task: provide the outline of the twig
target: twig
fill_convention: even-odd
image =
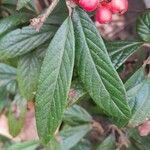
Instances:
[[[69,13],[69,16],[71,16],[72,12],[72,8],[75,8],[77,4],[72,0],[67,0],[66,3]]]
[[[44,11],[46,12],[36,18],[31,19],[31,24],[30,22],[31,26],[32,26],[37,30],[35,31],[39,31],[42,26],[46,20],[48,16],[49,16],[56,6],[58,4],[59,0],[53,0],[51,4],[47,9],[48,10]]]

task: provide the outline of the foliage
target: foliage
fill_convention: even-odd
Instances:
[[[115,149],[115,144],[120,142],[122,136],[120,127],[125,128],[131,143],[129,148],[122,149],[131,149],[146,150],[149,145],[147,141],[149,137],[145,138],[141,138],[135,130],[139,125],[150,119],[150,91],[149,65],[149,55],[144,64],[140,64],[140,68],[134,71],[133,75],[129,77],[127,81],[120,78],[119,74],[127,59],[144,46],[150,45],[150,12],[145,12],[139,15],[136,25],[137,38],[131,41],[107,41],[102,38],[98,30],[92,20],[90,15],[77,6],[73,9],[70,16],[68,11],[65,0],[61,0],[42,26],[39,32],[34,29],[30,24],[30,20],[38,15],[33,0],[20,0],[16,1],[2,0],[0,3],[0,93],[0,112],[5,113],[8,117],[9,130],[12,136],[18,135],[23,127],[29,101],[35,102],[35,112],[37,129],[40,140],[20,143],[15,142],[11,139],[1,136],[0,140],[3,144],[3,148],[10,150],[16,149],[20,150],[23,149],[34,150],[38,147],[41,148],[56,150],[88,150],[92,149],[101,150],[111,150]],[[93,104],[97,109],[97,113],[105,118],[110,124],[114,124],[119,127],[109,129],[105,135],[103,126],[95,120],[96,113],[92,110]],[[90,140],[93,132],[99,133],[103,137],[95,144]],[[139,146],[139,142],[143,144],[143,146]]]

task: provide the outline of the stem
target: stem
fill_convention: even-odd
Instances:
[[[47,9],[48,10],[44,11],[46,12],[36,18],[31,19],[31,26],[32,26],[37,30],[35,31],[39,31],[42,26],[46,20],[48,16],[49,16],[56,6],[58,4],[59,0],[53,0],[51,4]]]

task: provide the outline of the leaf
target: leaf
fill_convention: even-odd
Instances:
[[[92,149],[92,145],[89,140],[85,139],[81,139],[79,143],[78,143],[72,148],[70,149],[73,150],[91,150]]]
[[[127,121],[130,116],[130,110],[128,105],[126,101],[126,95],[125,90],[123,84],[120,79],[111,62],[105,47],[103,41],[100,36],[93,23],[85,12],[78,8],[77,10],[74,10],[73,15],[73,19],[75,32],[76,46],[76,64],[78,72],[79,75],[84,86],[92,98],[97,104],[101,108],[106,111],[108,115],[113,116],[115,116],[119,118],[125,118]]]
[[[129,90],[142,82],[143,82],[144,78],[145,80],[144,73],[145,72],[143,67],[140,68],[126,81],[125,86],[126,90]]]
[[[36,30],[32,27],[28,26],[21,29],[17,29],[8,33],[0,39],[0,59],[4,59],[11,58],[22,55],[36,48],[42,44],[46,42],[44,41],[50,40],[53,36],[57,28],[58,27],[56,27],[49,25],[44,25],[40,32],[34,31]]]
[[[36,58],[35,52],[30,52],[32,53],[29,53],[20,57],[18,63],[18,72],[17,76],[19,88],[20,91],[22,96],[28,100],[32,100],[33,99],[37,88],[37,84],[39,76],[41,66],[41,62],[39,60],[37,56]]]
[[[66,129],[61,131],[60,135],[62,140],[61,146],[61,150],[70,150],[70,148],[72,148],[87,134],[92,128],[91,129],[91,125],[88,124],[86,125],[82,125]]]
[[[69,92],[68,101],[68,105],[70,106],[77,102],[78,101],[85,99],[88,99],[89,97],[88,93],[85,91],[81,83],[77,78],[76,80],[72,81],[72,84]]]
[[[31,0],[18,0],[17,5],[17,10],[21,9],[22,8],[28,4]]]
[[[68,9],[66,5],[66,0],[63,0],[59,1],[59,2],[55,8],[47,19],[47,22],[51,24],[56,24],[57,26],[57,24],[61,25],[63,21],[67,18],[68,14]]]
[[[43,150],[60,150],[60,145],[54,137],[52,140],[51,138],[51,140],[46,146],[45,144],[45,149]]]
[[[143,41],[150,42],[150,13],[148,12],[144,12],[146,13],[141,14],[138,19],[137,22],[137,28],[136,29],[139,36]]]
[[[9,31],[14,29],[20,25],[23,25],[25,23],[29,22],[29,21],[32,16],[31,14],[25,13],[17,13],[13,15],[12,15],[0,20],[0,36],[1,36],[5,33]]]
[[[70,124],[71,125],[76,125],[86,123],[90,123],[92,122],[92,118],[90,114],[84,109],[78,105],[73,105],[73,106],[65,110],[64,117],[63,116],[63,121],[64,121]]]
[[[9,130],[10,134],[14,137],[17,136],[20,132],[24,124],[25,117],[26,111],[26,104],[27,106],[26,100],[21,97],[20,95],[16,95],[11,107],[9,110],[8,117]]]
[[[9,100],[7,90],[6,92],[5,88],[1,87],[0,90],[0,112],[6,107],[9,105]]]
[[[123,41],[116,41],[112,42],[106,42],[106,46],[110,57],[113,64],[115,68],[116,69],[117,69],[126,61],[129,56],[130,56],[140,48],[141,48],[141,47],[143,44],[143,42],[139,42]]]
[[[98,147],[96,150],[115,150],[115,148],[116,140],[114,135],[109,135]]]
[[[129,129],[128,130],[128,134],[131,139],[134,143],[137,143],[133,145],[139,146],[140,150],[149,150],[150,146],[150,141],[149,143],[150,139],[150,135],[146,136],[142,137],[144,136],[140,136],[137,130],[138,129],[133,128]],[[135,150],[137,150],[136,148]]]
[[[50,44],[45,57],[44,60],[41,71],[36,98],[36,115],[37,127],[40,138],[42,139],[44,143],[47,143],[53,136],[56,129],[61,122],[65,106],[66,106],[67,97],[71,83],[72,73],[73,75],[74,57],[74,34],[73,29],[72,22],[70,18],[67,18],[57,32]]]
[[[15,80],[10,81],[7,85],[6,88],[8,92],[14,95],[15,94],[16,94],[18,86],[17,85],[17,81]]]
[[[0,87],[3,86],[7,86],[7,85],[15,80],[16,80],[16,68],[13,67],[3,63],[0,63]]]
[[[150,96],[150,78],[146,79],[141,83],[137,85],[128,91],[129,99],[129,100],[132,105],[133,116],[132,117],[129,122],[129,126],[133,127],[137,126],[142,123],[149,119],[150,119],[150,110],[149,112],[150,106],[150,100],[149,102]]]
[[[17,143],[12,145],[5,150],[36,150],[39,145],[39,142],[35,141],[25,141],[27,142]]]

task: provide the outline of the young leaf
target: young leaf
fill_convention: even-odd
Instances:
[[[61,150],[69,150],[77,144],[88,132],[92,129],[90,124],[85,124],[87,125],[82,125],[66,129],[62,130],[60,134],[62,141],[61,146]]]
[[[117,69],[126,61],[129,56],[130,56],[140,48],[143,44],[143,42],[139,42],[123,41],[116,41],[114,42],[106,42],[105,44],[112,62],[115,68],[116,69]]]
[[[143,41],[150,42],[150,13],[148,12],[146,12],[141,15],[139,17],[137,21],[137,29],[136,27],[137,31],[137,32],[139,36]]]
[[[41,62],[39,60],[37,56],[36,58],[35,52],[30,52],[32,53],[29,53],[20,57],[18,63],[18,76],[17,74],[19,89],[20,91],[22,96],[28,100],[32,100],[35,94],[37,88],[37,84],[40,71],[41,66]]]
[[[114,135],[109,135],[100,145],[96,150],[115,150],[115,146],[116,142],[115,137]]]
[[[72,74],[73,74],[74,58],[74,35],[72,23],[71,19],[68,17],[64,22],[57,32],[50,44],[45,57],[44,60],[41,71],[38,87],[36,98],[36,113],[37,127],[40,138],[46,143],[53,137],[54,133],[61,121],[66,103],[69,90],[71,82]]]
[[[32,15],[27,13],[17,13],[15,14],[0,20],[0,36],[5,33],[13,29],[14,29],[20,25],[24,24],[25,23],[29,22],[30,19]]]
[[[92,98],[102,109],[106,111],[108,115],[113,116],[120,118],[124,118],[128,119],[130,116],[130,110],[128,105],[126,101],[126,95],[125,90],[123,84],[120,79],[111,62],[102,39],[93,23],[85,12],[78,8],[74,10],[73,15],[73,20],[75,32],[76,46],[76,63],[78,71],[78,73],[85,87],[89,94]]]
[[[75,125],[84,123],[88,123],[92,122],[92,118],[90,114],[83,108],[78,105],[73,105],[73,106],[65,110],[64,116],[63,120],[68,123],[72,125]]]
[[[22,8],[28,4],[31,0],[18,0],[17,5],[17,10],[21,9]]]
[[[8,33],[0,38],[0,59],[3,59],[10,58],[22,55],[36,48],[47,41],[47,40],[52,38],[54,34],[57,29],[58,28],[51,25],[44,25],[40,32],[34,31],[36,30],[32,27],[28,26],[21,29],[17,29]]]

